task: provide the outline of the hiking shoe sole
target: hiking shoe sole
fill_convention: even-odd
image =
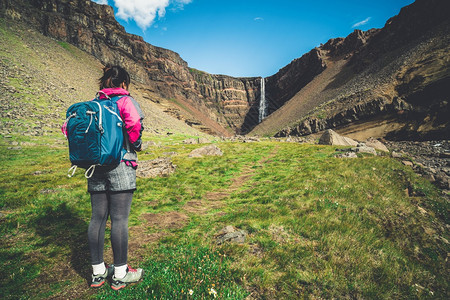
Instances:
[[[132,271],[127,272],[127,274],[124,278],[120,279],[116,279],[113,275],[112,280],[111,287],[112,289],[117,291],[126,287],[127,285],[141,281],[144,275],[144,270],[142,269],[136,269],[138,270],[131,269]]]
[[[106,281],[107,277],[110,277],[114,272],[114,265],[106,265],[106,270],[104,274],[96,275],[92,275],[92,282],[90,286],[90,287],[94,288],[98,288],[102,286]]]

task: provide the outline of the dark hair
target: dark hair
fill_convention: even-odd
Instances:
[[[130,77],[127,71],[123,68],[119,66],[114,66],[106,65],[103,70],[104,73],[102,77],[99,79],[100,89],[109,88],[120,87],[123,82],[128,87],[130,84]]]

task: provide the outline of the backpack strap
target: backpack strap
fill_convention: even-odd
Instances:
[[[67,174],[69,178],[73,177],[75,172],[77,168],[77,165],[73,165],[69,168],[68,173],[69,174]]]
[[[127,95],[115,95],[117,96],[109,97],[107,98],[115,103],[122,98],[126,96],[129,96]]]
[[[95,171],[96,165],[91,165],[86,171],[85,173],[85,177],[88,179],[92,177]],[[68,176],[69,178],[73,177],[78,166],[77,165],[73,165],[69,168],[68,172]]]
[[[100,94],[103,94],[107,99],[111,100],[111,97],[110,99],[109,95],[102,91],[98,91],[96,94],[95,99],[101,100],[100,99]]]
[[[128,138],[128,135],[126,131],[125,126],[123,129],[125,144],[125,148],[127,152],[131,152],[131,147],[130,142]],[[130,97],[132,96],[126,95],[117,95],[112,97],[109,99],[115,103],[125,96]]]
[[[85,177],[88,179],[92,177],[95,171],[96,165],[92,165],[86,170],[85,175]]]

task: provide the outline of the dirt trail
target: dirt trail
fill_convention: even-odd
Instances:
[[[181,228],[189,222],[189,215],[203,215],[207,214],[212,210],[219,209],[225,206],[224,199],[228,197],[240,188],[253,177],[255,171],[252,167],[255,165],[262,165],[276,155],[279,147],[275,147],[269,155],[252,165],[245,166],[239,174],[233,178],[230,186],[216,191],[207,192],[204,199],[194,200],[190,201],[185,204],[180,212],[175,211],[159,214],[145,213],[139,217],[143,222],[138,226],[134,226],[130,228],[130,255],[134,256],[133,260],[144,257],[145,249],[149,243],[156,243],[162,237],[167,234],[167,229]],[[158,233],[148,233],[147,228],[155,228],[159,229]]]
[[[234,192],[240,188],[253,177],[255,172],[253,168],[254,165],[262,165],[275,156],[277,152],[279,147],[277,145],[272,151],[269,155],[263,158],[259,161],[252,165],[248,165],[243,168],[240,174],[232,179],[232,184],[227,188],[216,191],[208,192],[205,197],[205,201],[191,201],[185,204],[184,210],[195,213],[205,212],[211,209],[216,209],[222,207],[224,204],[222,200],[230,196]]]

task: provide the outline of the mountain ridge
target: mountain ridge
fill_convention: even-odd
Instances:
[[[66,141],[62,138],[60,127],[65,118],[65,111],[71,104],[81,101],[86,101],[93,98],[98,88],[98,79],[102,73],[102,64],[92,56],[70,44],[52,39],[27,26],[0,18],[0,71],[2,75],[0,81],[0,133],[4,138],[20,136],[31,136],[31,139],[46,137],[59,137],[60,139],[50,139],[52,144],[59,143],[66,145]],[[145,90],[140,83],[134,81],[130,88],[131,95],[138,100],[146,116],[144,120],[145,133],[151,136],[174,134],[192,136],[207,136],[184,122],[164,113],[164,106],[146,100]]]
[[[115,63],[123,65],[131,72],[132,79],[142,84],[144,98],[166,107],[165,112],[210,134],[228,136],[235,134],[270,135],[280,136],[309,134],[328,128],[343,127],[377,115],[382,119],[387,117],[384,112],[389,112],[389,118],[396,118],[398,112],[408,110],[401,117],[404,126],[397,126],[397,133],[379,132],[380,137],[405,138],[424,124],[432,130],[432,134],[423,133],[422,138],[449,132],[448,123],[436,114],[436,109],[429,113],[423,111],[426,105],[407,102],[410,92],[404,93],[405,89],[421,90],[440,80],[448,80],[448,64],[442,54],[430,59],[444,60],[439,77],[410,86],[407,67],[395,73],[387,69],[395,67],[395,59],[401,59],[403,54],[399,50],[406,52],[427,32],[439,27],[444,38],[448,37],[448,21],[445,17],[450,5],[441,0],[419,0],[401,10],[399,15],[388,20],[384,28],[365,31],[356,30],[346,37],[333,39],[294,60],[275,74],[266,78],[266,96],[269,116],[260,125],[258,121],[261,77],[236,78],[225,75],[214,75],[192,68],[175,52],[146,43],[142,37],[127,33],[115,19],[112,7],[95,3],[88,0],[0,0],[0,12],[4,17],[25,22],[48,36],[72,44],[96,57],[102,64]],[[438,99],[439,110],[448,111],[448,105]],[[335,77],[320,82],[327,74],[320,76],[323,72],[333,73]],[[397,81],[400,87],[384,85],[383,81]],[[321,92],[307,93],[315,86],[322,86]],[[412,125],[411,120],[419,116],[424,122]],[[430,124],[426,119],[439,119],[437,125]],[[433,43],[441,49],[449,49],[445,45]],[[421,76],[425,78],[427,69],[424,74],[416,74],[416,80]],[[286,113],[272,114],[280,109]],[[310,95],[302,100],[298,100],[305,94]],[[350,89],[350,94],[346,96],[346,89]],[[384,71],[392,72],[386,77]],[[378,72],[376,77],[369,72]],[[317,100],[310,98],[315,93]],[[314,115],[320,109],[320,116]],[[365,81],[358,85],[357,80]],[[351,88],[348,83],[353,80]]]
[[[296,135],[306,135],[330,128],[335,128],[365,140],[370,134],[380,137],[392,139],[432,139],[438,137],[449,138],[448,102],[441,86],[450,81],[450,65],[445,53],[449,51],[450,27],[446,12],[450,12],[449,2],[437,0],[426,1],[418,0],[412,4],[402,9],[398,15],[388,20],[382,29],[365,32],[355,31],[344,39],[334,39],[313,50],[321,52],[322,61],[325,66],[323,73],[332,71],[326,68],[340,66],[340,70],[334,70],[333,78],[318,75],[297,91],[282,107],[256,127],[250,134],[267,134],[279,136]],[[358,132],[358,125],[365,121],[373,123],[372,129],[366,132]],[[390,126],[377,126],[377,119],[381,124],[387,119],[391,119]],[[289,113],[294,115],[283,119],[279,116]],[[345,126],[353,126],[353,130],[346,130]],[[306,95],[308,89],[313,92]],[[312,89],[319,85],[319,90]],[[308,107],[301,111],[301,107]]]

